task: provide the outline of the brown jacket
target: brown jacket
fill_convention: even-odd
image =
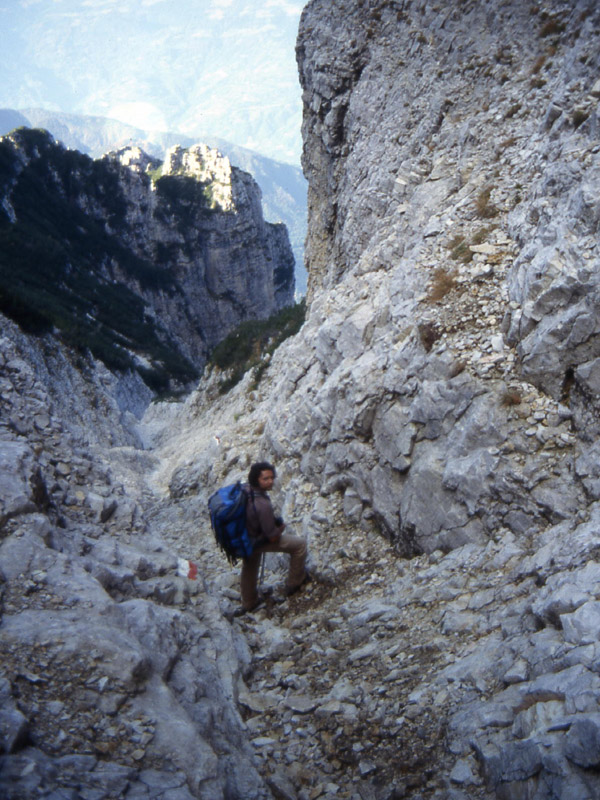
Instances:
[[[246,509],[246,518],[248,531],[252,539],[256,541],[264,539],[274,542],[278,540],[285,527],[280,519],[276,520],[273,508],[269,497],[267,493],[258,489],[246,485],[245,488],[248,493],[249,497]]]

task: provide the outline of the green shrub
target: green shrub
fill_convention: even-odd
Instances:
[[[159,166],[153,169],[149,170],[147,174],[153,183],[156,183],[162,175],[163,164],[161,163]]]
[[[475,232],[472,238],[471,243],[473,245],[479,245],[485,242],[488,238],[490,234],[494,229],[494,226],[487,226],[479,229]]]
[[[186,209],[195,214],[199,209],[210,211],[213,205],[213,197],[211,185],[187,175],[163,175],[155,181],[156,190],[159,197],[168,203],[172,208],[176,208],[180,213],[182,209]]]
[[[221,384],[220,392],[225,393],[235,386],[249,369],[257,366],[256,383],[258,383],[266,367],[265,356],[270,355],[287,338],[298,332],[305,319],[305,300],[292,306],[284,309],[265,320],[253,320],[243,322],[212,350],[210,361],[220,369],[230,373]]]
[[[474,254],[470,249],[469,245],[464,236],[458,235],[453,238],[449,244],[451,258],[465,264],[469,263],[473,259]]]

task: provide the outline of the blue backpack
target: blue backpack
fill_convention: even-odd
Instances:
[[[255,544],[248,532],[246,524],[246,509],[249,495],[240,482],[220,488],[208,499],[208,507],[212,527],[217,543],[233,566],[241,558],[247,558],[252,554]]]

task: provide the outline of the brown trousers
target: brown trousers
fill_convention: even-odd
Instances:
[[[241,594],[242,604],[245,609],[250,609],[255,605],[258,599],[257,584],[262,553],[277,552],[290,554],[289,570],[286,585],[288,591],[298,587],[304,579],[307,548],[305,540],[299,536],[288,535],[283,533],[277,541],[261,546],[255,550],[249,558],[244,559],[241,574]]]

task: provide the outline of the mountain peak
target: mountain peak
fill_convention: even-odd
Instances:
[[[150,172],[155,169],[159,168],[161,163],[159,159],[155,158],[148,154],[140,147],[136,145],[129,145],[114,151],[110,151],[106,157],[115,161],[139,174],[145,174]]]
[[[230,211],[234,209],[232,168],[229,158],[223,155],[216,149],[211,148],[207,145],[200,143],[187,148],[177,145],[167,150],[162,170],[162,175],[186,175],[211,186],[212,199],[214,207],[218,207],[223,211]]]

